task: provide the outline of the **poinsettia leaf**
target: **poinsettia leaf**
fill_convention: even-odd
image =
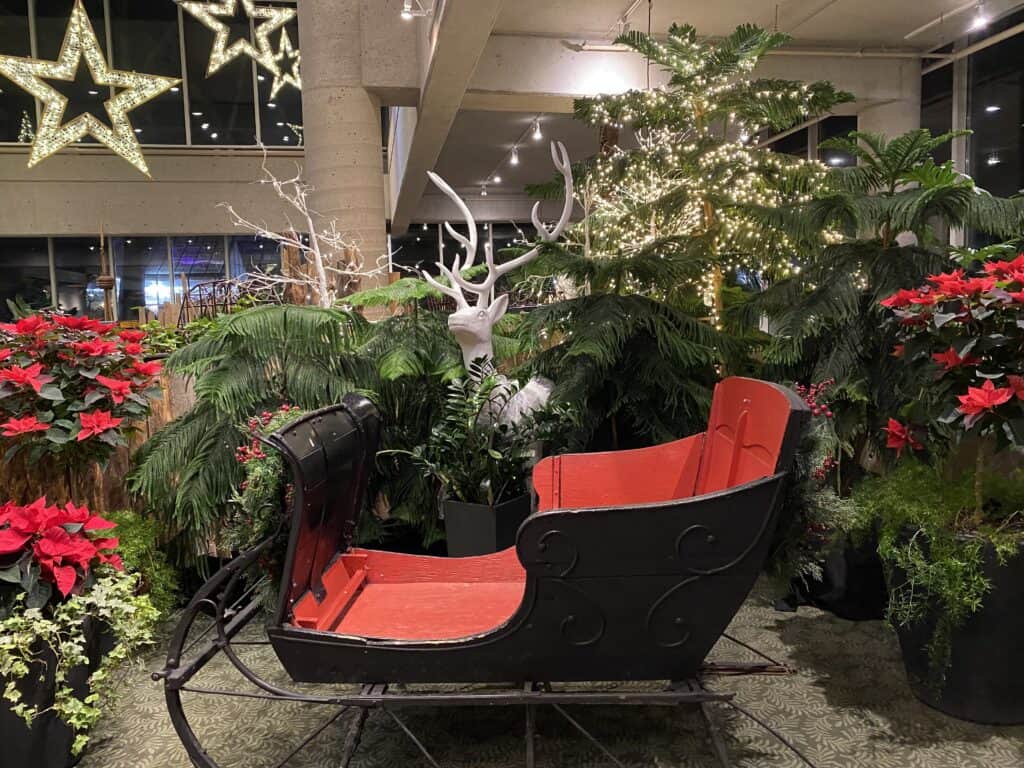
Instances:
[[[116,430],[109,430],[97,436],[99,440],[104,443],[114,447],[118,447],[126,444],[126,443]]]
[[[1024,418],[1019,419],[1009,420],[1005,422],[1005,426],[1008,431],[1013,442],[1017,445],[1024,445]]]
[[[103,399],[106,395],[106,393],[100,390],[94,390],[86,395],[84,399],[85,406],[90,406],[98,401]]]
[[[40,388],[39,396],[44,399],[56,402],[63,402],[65,398],[61,390],[57,386],[51,385],[45,385]]]
[[[958,317],[958,313],[946,313],[936,312],[933,316],[933,323],[936,328],[941,328],[948,323],[954,320]]]
[[[66,419],[58,419],[53,422],[53,426],[58,426],[69,431],[76,429],[73,421]]]
[[[40,580],[36,580],[31,589],[27,591],[27,595],[25,604],[27,608],[42,608],[49,602],[52,596],[52,587],[50,583]]]
[[[78,372],[82,377],[90,379],[94,379],[101,373],[101,369],[98,367],[88,369],[78,369]]]
[[[55,427],[51,427],[51,429],[47,431],[45,436],[48,441],[56,445],[64,445],[72,439],[70,432]]]
[[[87,410],[89,407],[84,402],[80,401],[75,401],[68,406],[67,405],[67,410],[72,413],[75,413]]]
[[[5,464],[12,460],[21,449],[23,444],[19,442],[14,444],[8,448],[4,454],[3,461]]]
[[[959,357],[963,358],[977,346],[979,342],[979,337],[968,337],[955,340],[952,345]]]
[[[980,308],[976,308],[971,310],[971,314],[975,319],[980,321],[986,319],[990,317],[994,314],[994,310]]]
[[[22,589],[26,592],[31,592],[39,578],[40,573],[40,569],[38,565],[34,560],[29,559],[23,562],[21,572],[21,578],[20,582]]]
[[[21,580],[21,567],[16,563],[6,568],[0,568],[0,581],[16,584],[20,584]]]
[[[55,416],[54,412],[51,410],[44,411],[37,411],[35,414],[36,419],[40,422],[49,424],[54,420]]]
[[[76,523],[65,523],[61,525],[68,533],[73,534],[80,532],[84,528],[84,523],[80,522]]]

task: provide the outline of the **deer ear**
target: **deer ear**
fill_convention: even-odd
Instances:
[[[507,312],[509,300],[508,294],[503,294],[495,299],[489,308],[492,325],[497,323]]]

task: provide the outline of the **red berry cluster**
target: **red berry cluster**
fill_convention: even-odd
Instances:
[[[826,390],[835,384],[835,378],[830,378],[818,383],[811,384],[809,387],[799,383],[794,386],[797,393],[810,408],[813,416],[821,416],[831,419],[834,415],[827,403],[820,401]]]
[[[824,459],[820,467],[813,471],[813,478],[819,481],[824,481],[829,473],[838,466],[839,462],[835,457],[830,455]]]
[[[248,419],[247,426],[250,432],[259,432],[268,426],[274,417],[279,414],[288,413],[298,408],[285,403],[276,412],[264,411],[258,416]],[[254,438],[250,443],[240,446],[236,450],[235,458],[241,465],[253,460],[257,460],[266,458],[262,443]],[[243,483],[243,490],[246,488]]]

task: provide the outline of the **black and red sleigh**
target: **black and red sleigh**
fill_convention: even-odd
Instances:
[[[347,764],[368,711],[382,709],[412,738],[432,765],[436,761],[396,714],[405,706],[526,705],[528,766],[533,764],[533,707],[551,703],[587,737],[598,742],[560,707],[570,703],[704,704],[731,700],[731,694],[711,691],[701,682],[704,661],[752,589],[768,554],[784,487],[808,414],[805,404],[785,387],[750,379],[728,378],[717,386],[706,432],[649,449],[547,457],[533,470],[539,509],[521,525],[515,547],[495,554],[468,558],[435,558],[352,547],[381,428],[375,407],[363,397],[347,396],[341,404],[308,415],[268,438],[287,460],[294,484],[288,549],[278,602],[269,619],[248,585],[267,542],[222,568],[194,597],[173,637],[162,679],[172,720],[195,765],[218,768],[195,734],[182,706],[182,692],[233,694],[199,687],[192,681],[212,658],[224,652],[260,697],[356,711],[342,761]],[[231,640],[255,619],[266,622],[266,638],[294,683],[340,684],[338,694],[312,695],[271,683],[244,663]],[[667,686],[614,691],[594,690],[589,681],[667,681]],[[493,684],[467,693],[429,684]],[[212,614],[203,643],[192,639],[204,616]],[[721,738],[712,734],[718,759],[729,764]]]

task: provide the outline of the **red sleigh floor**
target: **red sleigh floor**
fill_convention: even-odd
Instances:
[[[324,574],[325,598],[319,602],[308,593],[295,604],[294,623],[301,627],[366,638],[416,641],[457,639],[477,635],[499,627],[513,615],[520,604],[524,593],[525,576],[512,548],[494,555],[466,558],[440,558],[358,550],[337,559]]]

